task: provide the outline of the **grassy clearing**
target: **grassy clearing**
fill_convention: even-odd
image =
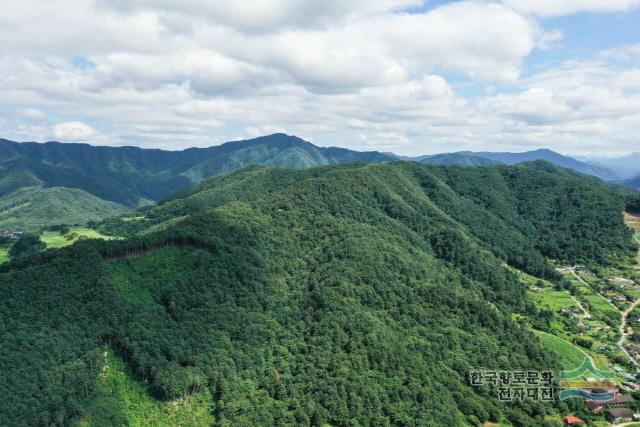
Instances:
[[[9,253],[9,247],[7,246],[0,246],[0,264],[1,264],[9,260],[10,258],[8,251]]]
[[[103,235],[93,229],[85,227],[72,227],[69,232],[68,232],[63,235],[56,231],[47,231],[43,232],[40,238],[49,248],[61,248],[72,244],[81,239],[95,239],[112,240],[116,237]]]
[[[76,425],[80,427],[96,427],[108,425],[125,425],[135,427],[198,427],[210,426],[214,424],[212,396],[208,390],[198,394],[173,401],[166,402],[155,399],[142,384],[134,378],[123,360],[111,351],[106,351],[106,364],[98,377],[96,386],[98,393],[98,398],[94,400],[89,409]]]
[[[537,291],[532,291],[530,294],[537,306],[554,311],[577,307],[577,305],[570,295],[564,291],[558,291],[548,288],[543,288]]]
[[[586,357],[584,352],[574,345],[567,341],[552,335],[540,332],[536,332],[536,334],[544,346],[557,355],[563,368],[569,370],[579,368]]]
[[[206,252],[193,249],[173,247],[160,249],[149,254],[135,258],[120,260],[110,264],[111,279],[120,295],[128,302],[146,304],[154,304],[158,301],[165,290],[193,269],[200,256],[207,256]]]

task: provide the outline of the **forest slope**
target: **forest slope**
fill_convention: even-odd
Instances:
[[[540,404],[502,405],[488,389],[468,387],[467,377],[472,368],[520,369],[550,369],[559,367],[557,360],[545,352],[535,336],[511,321],[510,313],[524,308],[527,293],[503,262],[543,275],[553,275],[544,258],[592,260],[631,249],[630,235],[622,220],[623,199],[590,180],[554,174],[528,167],[448,168],[409,163],[375,165],[356,164],[300,170],[252,168],[210,179],[158,206],[142,211],[139,220],[108,224],[113,228],[127,224],[133,236],[120,242],[87,241],[0,267],[0,368],[5,375],[0,385],[0,425],[9,421],[14,425],[66,425],[78,420],[96,419],[96,425],[114,425],[124,411],[122,402],[97,388],[106,348],[115,351],[156,398],[168,400],[194,395],[209,396],[216,425],[418,425],[457,426],[509,419],[518,425],[541,425],[545,415],[558,409]]]
[[[88,221],[100,221],[108,217],[121,215],[131,210],[125,206],[100,199],[80,189],[54,187],[50,188],[24,187],[0,199],[0,229],[36,230],[55,224],[84,224]]]

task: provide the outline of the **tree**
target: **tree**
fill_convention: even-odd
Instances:
[[[9,255],[15,258],[27,256],[35,253],[40,250],[45,248],[47,246],[39,238],[38,236],[31,234],[24,234],[14,243],[9,252]]]

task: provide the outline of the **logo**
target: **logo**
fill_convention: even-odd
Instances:
[[[574,370],[560,372],[559,395],[560,400],[576,397],[596,401],[607,401],[613,399],[615,395],[614,389],[616,385],[614,380],[615,376],[614,372],[608,371],[601,371],[594,367],[591,359],[585,358],[581,366]]]
[[[552,371],[503,371],[484,370],[470,372],[469,377],[470,385],[477,387],[485,387],[494,388],[497,395],[498,400],[505,402],[524,401],[549,402],[556,400],[556,395],[555,378]]]

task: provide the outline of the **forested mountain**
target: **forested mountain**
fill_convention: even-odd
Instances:
[[[117,216],[129,212],[128,208],[122,205],[100,199],[82,190],[71,188],[62,188],[58,187],[44,188],[23,187],[5,196],[0,199],[0,229],[11,230],[36,230],[55,224],[65,223],[70,225],[79,224],[84,224],[88,221],[99,221],[109,217]]]
[[[502,405],[488,388],[470,388],[466,377],[473,368],[548,369],[559,366],[531,333],[510,319],[526,306],[526,292],[505,262],[541,277],[556,277],[544,260],[591,261],[633,249],[622,217],[623,199],[594,180],[547,172],[537,165],[449,168],[406,162],[375,165],[353,164],[299,170],[253,167],[208,179],[160,204],[103,227],[132,235],[123,241],[81,241],[72,246],[0,266],[0,372],[0,425],[29,426],[74,424],[104,426],[126,424],[132,404],[115,385],[128,375],[139,387],[176,408],[203,403],[202,420],[182,425],[391,425],[450,426],[477,425],[506,418],[518,426],[544,425],[544,416],[567,405],[518,404]],[[112,371],[110,352],[116,353],[128,368],[104,388],[105,376]]]
[[[601,166],[614,170],[619,177],[624,180],[633,178],[640,175],[640,152],[635,152],[626,156],[618,157],[586,157],[583,159],[579,159],[586,162]]]
[[[518,153],[502,152],[472,152],[468,151],[456,153],[455,154],[477,157],[490,160],[499,163],[511,165],[532,161],[541,160],[549,162],[561,167],[566,168],[588,175],[595,176],[603,180],[612,181],[619,179],[618,175],[611,169],[604,166],[582,162],[570,157],[564,156],[551,150],[545,149],[539,149],[537,150]]]
[[[626,180],[622,182],[622,184],[628,187],[638,190],[640,190],[640,175],[639,175],[632,178]]]
[[[398,160],[417,161],[423,163],[450,166],[485,166],[499,164],[512,165],[540,160],[587,175],[595,176],[606,181],[618,181],[621,177],[617,168],[592,161],[581,161],[568,157],[547,149],[540,149],[526,152],[479,152],[465,151],[413,157],[401,156],[395,156]]]
[[[467,167],[476,166],[487,166],[499,164],[500,162],[477,156],[460,153],[451,153],[447,154],[441,154],[429,156],[425,156],[419,160],[421,163],[438,165],[449,166],[463,166]]]
[[[376,152],[360,152],[339,148],[318,147],[297,137],[283,134],[276,134],[250,140],[236,141],[208,148],[192,148],[181,151],[169,151],[131,147],[109,147],[53,142],[40,144],[31,142],[19,143],[0,139],[0,199],[20,188],[47,188],[54,187],[80,189],[104,201],[113,202],[131,209],[157,202],[204,179],[252,165],[299,168],[363,161],[369,163],[377,163],[400,159],[447,166],[487,166],[497,164],[516,164],[529,161],[542,160],[585,174],[611,181],[620,179],[611,169],[598,164],[582,162],[545,149],[521,153],[475,152],[448,153],[411,158]],[[27,223],[47,225],[70,222],[70,218],[59,216],[38,217],[33,215],[44,210],[40,208],[32,211],[31,217],[25,218]],[[633,188],[639,188],[633,179],[622,183]],[[112,210],[106,209],[100,218],[108,217]],[[71,211],[82,212],[81,207],[73,206]]]
[[[299,138],[282,134],[276,134],[251,140],[231,142],[208,148],[192,148],[181,151],[168,151],[130,147],[109,147],[53,142],[40,144],[31,142],[18,143],[0,139],[0,199],[21,188],[46,188],[55,187],[80,189],[100,199],[133,208],[160,200],[205,178],[254,164],[297,168],[350,162],[356,160],[371,162],[387,161],[392,158],[376,152],[359,152],[338,148],[317,147]],[[33,217],[23,218],[26,222],[55,224],[68,223],[70,219],[63,217]],[[81,206],[72,206],[71,211],[82,212]],[[111,210],[105,210],[101,218],[111,215]],[[33,215],[42,211],[42,207],[32,211]]]

